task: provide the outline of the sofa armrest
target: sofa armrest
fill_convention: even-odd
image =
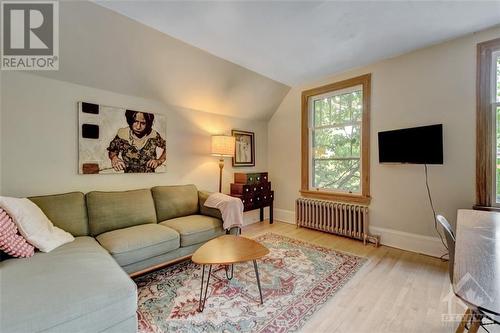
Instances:
[[[198,191],[199,204],[199,208],[200,214],[208,216],[211,216],[219,219],[222,220],[222,216],[220,211],[218,209],[214,208],[205,207],[204,204],[207,199],[212,192],[204,191]]]

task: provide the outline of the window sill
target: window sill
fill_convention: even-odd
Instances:
[[[486,206],[474,205],[473,208],[474,210],[489,211],[496,212],[500,212],[500,207],[490,207]]]
[[[320,191],[300,190],[301,195],[305,197],[320,199],[327,200],[344,202],[351,203],[356,203],[365,205],[369,205],[371,201],[371,196],[365,196],[356,194],[344,193],[335,193]]]

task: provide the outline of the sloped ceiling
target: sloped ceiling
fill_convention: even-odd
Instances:
[[[86,1],[60,1],[60,71],[37,71],[32,74],[130,95],[159,100],[168,104],[196,110],[248,119],[269,119],[288,91],[289,87],[245,68],[215,56],[94,3]]]
[[[98,1],[98,3],[195,46],[281,82],[291,85],[302,85],[341,71],[364,65],[500,24],[500,1],[327,1]]]

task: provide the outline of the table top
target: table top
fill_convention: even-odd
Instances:
[[[258,259],[268,254],[270,250],[261,244],[251,239],[242,236],[224,235],[209,241],[196,250],[191,259],[195,263],[204,265],[217,264],[230,264],[249,261]]]
[[[500,315],[500,213],[472,210],[458,210],[456,240],[453,289],[456,295],[468,304],[495,315]]]

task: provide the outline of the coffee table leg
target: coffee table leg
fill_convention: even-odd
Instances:
[[[258,271],[258,267],[256,261],[257,260],[253,260],[253,263],[256,275],[257,282],[260,296],[261,304],[263,304],[263,298],[261,288],[259,275]]]
[[[229,277],[228,272],[229,270],[228,265],[225,265],[225,269],[226,277],[229,281],[230,280],[233,278],[234,274],[234,264],[231,264],[231,274]]]
[[[206,300],[208,291],[208,289],[210,278],[211,273],[212,265],[209,265],[209,268],[207,280],[205,290],[205,296],[203,297],[204,274],[205,272],[205,265],[202,265],[202,275],[200,291],[200,295],[199,306],[198,311],[201,312],[204,310]],[[203,302],[202,300],[203,298]]]

